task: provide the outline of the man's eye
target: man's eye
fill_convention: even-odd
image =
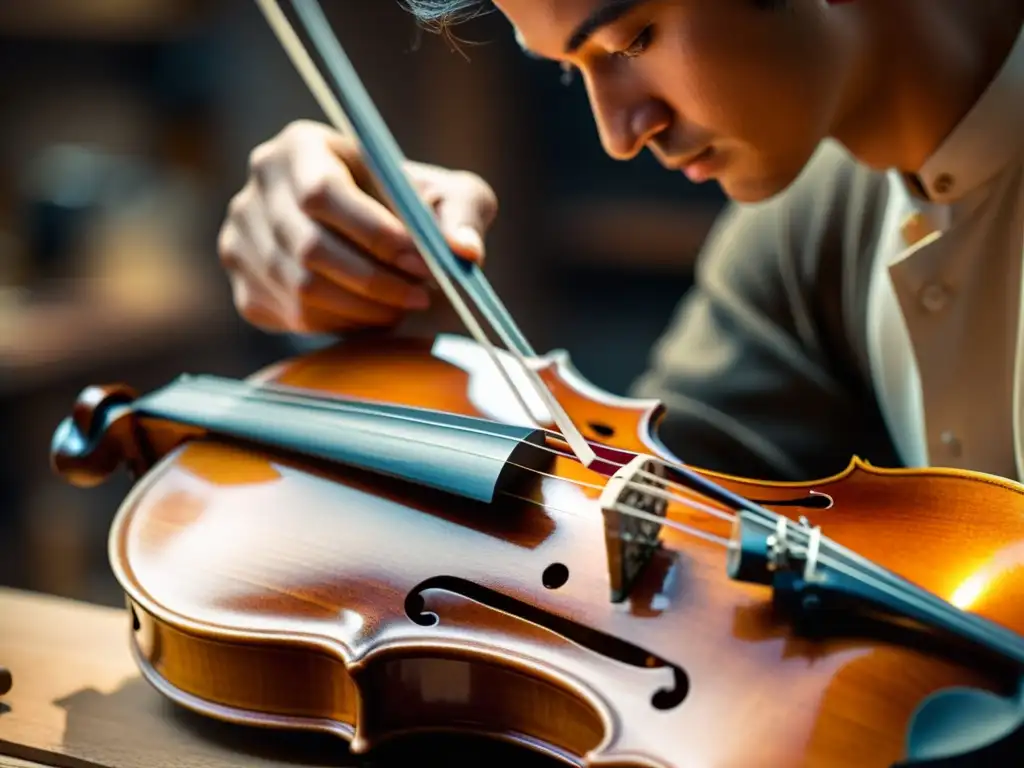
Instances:
[[[649,47],[653,37],[653,25],[648,25],[642,30],[626,49],[613,53],[617,58],[633,58],[640,55]]]

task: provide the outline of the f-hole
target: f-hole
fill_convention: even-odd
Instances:
[[[425,610],[425,601],[420,591],[409,593],[405,602],[405,610],[408,617],[415,623],[421,626],[430,627],[437,625],[439,622],[439,618],[437,614]]]
[[[815,491],[811,491],[805,496],[794,499],[785,499],[777,500],[773,499],[763,500],[750,499],[750,501],[761,506],[778,507],[793,507],[820,510],[830,509],[834,503],[833,498],[827,494]]]
[[[409,618],[418,625],[428,627],[437,625],[441,619],[436,613],[427,611],[423,592],[434,589],[447,591],[544,628],[590,651],[637,668],[648,670],[660,667],[671,669],[673,676],[672,687],[653,691],[650,701],[653,707],[660,710],[669,710],[679,705],[688,695],[690,683],[688,676],[681,668],[633,644],[551,613],[494,590],[457,577],[443,576],[426,580],[410,591],[405,601],[405,609]]]

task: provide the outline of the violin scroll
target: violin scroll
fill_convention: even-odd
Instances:
[[[71,414],[58,425],[51,442],[50,459],[53,470],[68,482],[77,487],[88,488],[101,484],[126,461],[136,463],[140,454],[131,404],[137,397],[137,393],[126,384],[90,386],[83,390],[75,402]]]

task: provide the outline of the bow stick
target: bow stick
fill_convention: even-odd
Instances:
[[[501,338],[548,409],[561,434],[582,464],[588,467],[597,455],[526,359],[537,356],[477,265],[457,257],[451,252],[432,214],[414,190],[402,169],[403,155],[357,75],[316,0],[292,0],[294,8],[335,83],[338,93],[332,92],[276,0],[256,0],[283,47],[325,113],[336,129],[356,139],[363,151],[364,159],[394,211],[405,224],[431,272],[468,329],[489,355],[527,414],[531,413],[521,392],[498,357],[494,346],[452,283],[454,278]]]

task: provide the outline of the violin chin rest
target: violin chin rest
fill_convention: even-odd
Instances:
[[[912,719],[908,730],[906,759],[899,766],[945,766],[978,765],[979,751],[993,747],[1016,732],[1024,721],[1024,702],[1016,698],[1007,698],[977,689],[962,687],[937,692],[922,702]]]

